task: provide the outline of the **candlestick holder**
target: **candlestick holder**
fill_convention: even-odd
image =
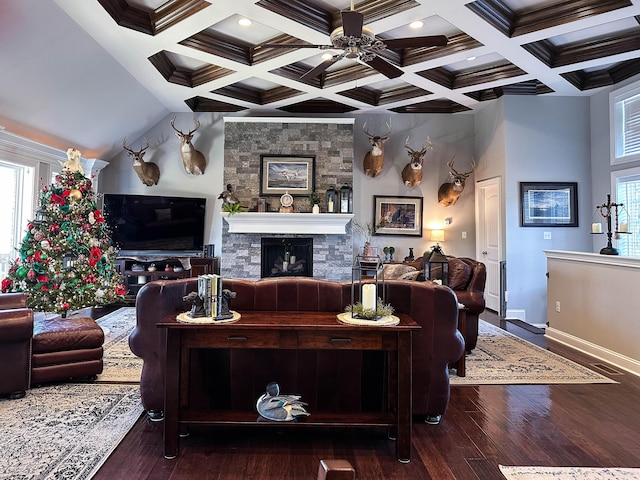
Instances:
[[[599,213],[607,222],[607,246],[600,250],[600,254],[609,255],[620,255],[617,249],[612,246],[612,238],[619,239],[621,234],[629,234],[630,232],[626,231],[627,229],[622,230],[619,226],[619,208],[624,208],[624,204],[611,202],[611,194],[607,194],[607,202],[601,205],[597,205],[596,209]],[[612,218],[615,223],[615,229],[612,230]],[[599,232],[594,232],[592,228],[592,233],[601,233]]]

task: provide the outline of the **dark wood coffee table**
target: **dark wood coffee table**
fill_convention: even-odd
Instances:
[[[241,312],[241,319],[232,323],[208,324],[188,324],[177,322],[174,315],[166,316],[157,326],[166,329],[167,340],[166,345],[164,442],[164,457],[173,458],[179,454],[179,434],[181,428],[191,424],[218,426],[245,425],[288,427],[388,427],[397,434],[396,455],[399,462],[409,462],[411,455],[411,392],[411,332],[421,327],[409,317],[400,313],[400,323],[395,326],[368,326],[343,324],[336,319],[337,313],[317,312],[262,312]],[[204,411],[190,408],[186,386],[189,382],[189,350],[202,348],[243,349],[382,350],[390,353],[388,386],[389,411],[340,414],[333,412],[316,412],[295,422],[258,422],[255,411],[208,410]]]

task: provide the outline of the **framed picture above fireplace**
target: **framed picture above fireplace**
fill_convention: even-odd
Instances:
[[[260,166],[260,196],[278,196],[287,193],[294,196],[307,196],[315,190],[315,156],[293,155],[282,155],[262,154]]]

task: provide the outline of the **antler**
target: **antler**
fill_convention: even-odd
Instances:
[[[408,146],[409,141],[409,137],[407,137],[404,147],[408,150],[410,155],[416,153],[420,154],[419,155],[419,156],[423,156],[426,152],[427,150],[431,150],[433,148],[432,143],[429,137],[427,135],[426,143],[422,146],[420,151],[419,152],[415,150]]]
[[[391,120],[390,118],[386,123],[388,130],[388,132],[384,135],[380,135],[380,137],[386,137],[388,136],[392,133]],[[377,135],[370,133],[366,128],[367,122],[366,120],[363,126],[363,130],[367,136],[371,137],[375,137]]]
[[[190,130],[188,135],[192,135],[200,126],[200,123],[196,116],[195,118],[194,116],[195,126],[196,127],[192,130]]]
[[[126,146],[126,137],[124,137],[123,140],[123,149],[124,149],[130,154],[135,155],[139,155],[141,154],[149,148],[149,144],[147,138],[144,138],[145,146],[138,151],[137,152]]]

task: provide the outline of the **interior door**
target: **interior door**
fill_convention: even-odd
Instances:
[[[486,307],[497,312],[500,312],[500,263],[502,259],[503,251],[502,244],[503,240],[503,230],[501,210],[502,201],[501,182],[500,177],[476,182],[475,192],[476,218],[476,259],[483,262],[486,266],[487,272],[487,280],[485,290]]]

